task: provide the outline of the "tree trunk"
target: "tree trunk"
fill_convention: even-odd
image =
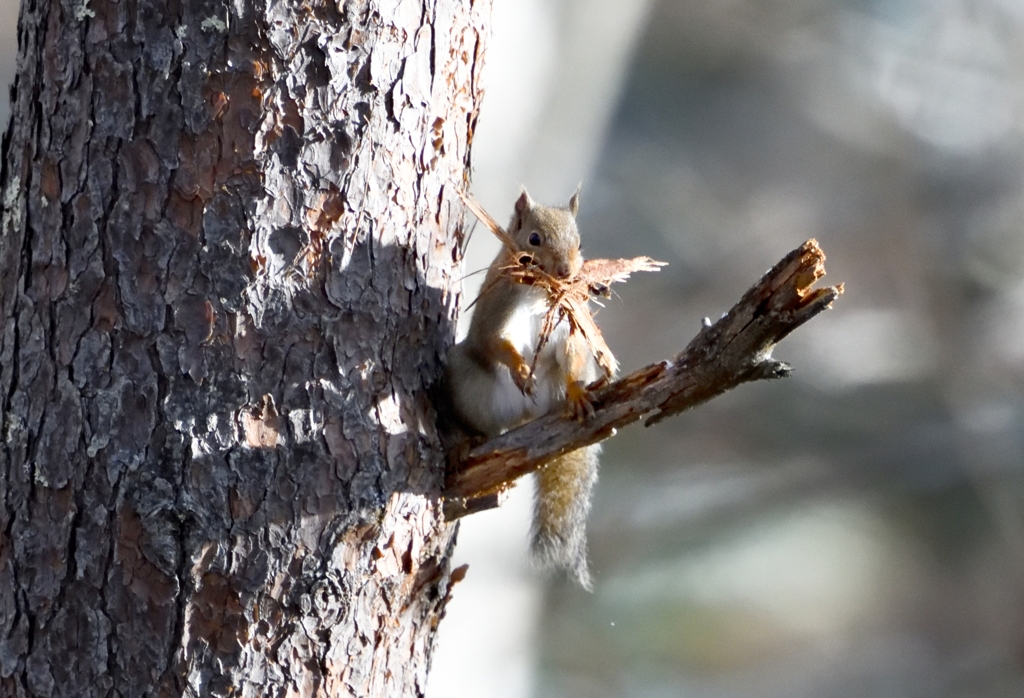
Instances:
[[[454,528],[440,519],[443,460],[426,391],[453,336],[455,265],[462,236],[462,208],[455,190],[465,184],[480,91],[478,83],[489,0],[202,1],[23,0],[18,77],[12,96],[12,122],[3,143],[3,215],[0,245],[0,696],[215,695],[423,695],[433,636],[448,597]]]

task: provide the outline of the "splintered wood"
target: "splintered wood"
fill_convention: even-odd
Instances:
[[[843,293],[843,285],[819,288],[813,286],[825,273],[825,256],[815,240],[809,240],[783,258],[745,293],[732,309],[713,324],[705,325],[680,354],[636,371],[620,379],[597,387],[588,394],[593,410],[582,420],[552,413],[458,453],[447,478],[445,516],[451,519],[498,505],[500,498],[491,495],[505,490],[516,478],[531,472],[564,453],[608,438],[619,428],[643,419],[647,426],[701,404],[745,382],[789,376],[790,366],[771,357],[771,349],[784,337],[825,310]],[[594,278],[602,280],[629,272],[614,264],[595,272]],[[574,281],[567,296],[579,298],[575,285],[584,281]]]
[[[472,213],[512,252],[510,264],[502,269],[504,274],[520,283],[541,287],[546,291],[550,302],[535,349],[531,374],[535,369],[536,361],[558,323],[563,319],[567,321],[570,333],[579,335],[584,339],[607,378],[612,378],[617,370],[617,362],[595,322],[589,307],[589,300],[594,296],[609,297],[611,284],[626,281],[632,273],[642,271],[656,271],[667,264],[647,257],[638,257],[631,259],[604,259],[586,260],[578,274],[568,279],[560,279],[550,275],[535,265],[530,251],[519,249],[514,240],[472,196],[460,191],[459,195]]]

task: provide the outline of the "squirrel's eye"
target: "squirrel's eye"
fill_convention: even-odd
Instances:
[[[541,236],[536,232],[532,232],[528,239],[529,244],[533,246],[539,246],[541,243]]]

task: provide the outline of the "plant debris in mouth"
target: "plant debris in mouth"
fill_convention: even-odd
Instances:
[[[564,318],[569,324],[569,332],[583,338],[607,378],[611,378],[617,370],[617,362],[594,320],[589,305],[591,297],[609,297],[611,284],[626,281],[633,272],[656,271],[667,264],[645,256],[628,259],[597,259],[585,260],[579,272],[572,277],[563,279],[552,276],[536,265],[530,252],[518,248],[514,240],[472,196],[459,190],[459,195],[467,207],[503,244],[508,252],[509,263],[501,269],[503,276],[516,282],[541,287],[548,296],[549,304],[534,352],[534,365],[530,365],[533,374],[536,361],[558,323]],[[493,284],[480,290],[480,296],[484,295]]]

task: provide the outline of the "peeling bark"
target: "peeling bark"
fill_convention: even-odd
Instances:
[[[19,69],[3,151],[0,299],[0,696],[211,695],[423,695],[433,636],[448,596],[454,528],[442,521],[437,496],[443,484],[444,459],[426,392],[453,337],[455,264],[462,235],[461,201],[480,94],[479,82],[488,0],[174,2],[87,0],[25,0],[21,14]]]

